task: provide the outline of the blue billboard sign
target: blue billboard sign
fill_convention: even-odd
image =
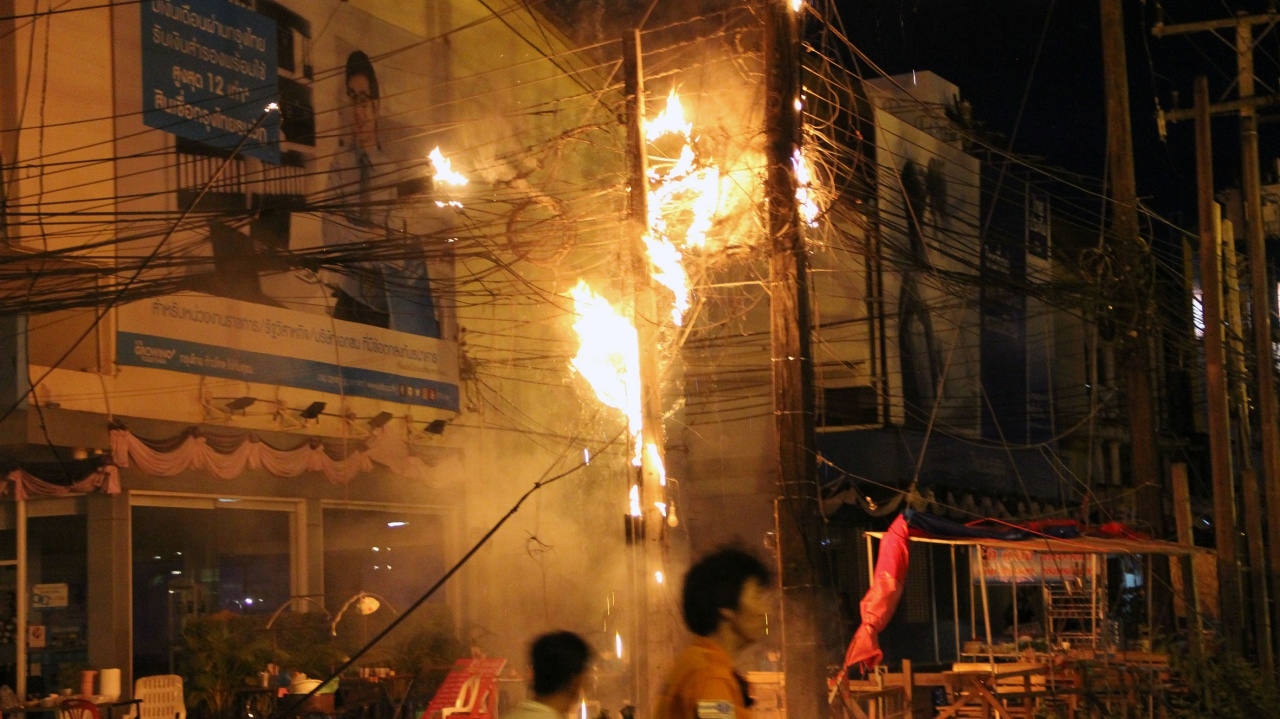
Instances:
[[[244,141],[241,153],[275,164],[280,162],[279,112],[264,113],[267,105],[277,102],[277,39],[275,21],[228,0],[147,0],[141,4],[143,105],[143,118],[145,125],[217,148],[231,150]]]

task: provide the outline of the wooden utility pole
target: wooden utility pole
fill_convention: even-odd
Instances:
[[[1224,272],[1226,299],[1224,307],[1227,327],[1235,328],[1227,339],[1231,393],[1236,407],[1235,446],[1240,474],[1240,483],[1244,499],[1241,503],[1243,510],[1249,575],[1255,631],[1244,633],[1255,651],[1261,668],[1270,673],[1273,667],[1273,660],[1264,535],[1262,523],[1262,509],[1252,454],[1252,444],[1245,352],[1241,330],[1244,326],[1245,302],[1240,290],[1234,230],[1231,222],[1220,222],[1219,251]]]
[[[1121,344],[1131,451],[1131,462],[1137,517],[1153,536],[1162,538],[1164,533],[1164,496],[1160,457],[1157,446],[1152,383],[1151,348],[1147,330],[1152,316],[1151,288],[1152,276],[1149,253],[1139,231],[1126,58],[1121,0],[1100,0],[1108,146],[1108,170],[1112,211],[1112,228],[1116,238],[1116,255],[1120,269],[1118,279],[1132,294],[1133,307],[1123,323],[1126,331]],[[1153,562],[1154,573],[1164,581],[1148,581],[1153,605],[1159,614],[1151,620],[1171,620],[1168,557],[1161,557]]]
[[[641,716],[648,716],[654,688],[651,683],[670,650],[670,642],[655,637],[650,617],[667,616],[651,606],[658,592],[650,591],[658,573],[663,571],[662,554],[666,523],[656,504],[666,505],[663,458],[665,445],[657,348],[659,344],[659,316],[645,237],[648,231],[648,194],[647,143],[643,125],[645,115],[643,70],[639,30],[623,35],[624,87],[627,127],[627,146],[630,175],[630,219],[627,238],[634,285],[634,318],[639,344],[639,364],[642,422],[640,430],[641,447],[639,468],[635,482],[639,486],[643,531],[637,542],[643,546],[637,586],[635,636],[632,640],[632,659],[634,700]]]
[[[794,162],[800,146],[799,63],[796,14],[785,0],[764,0],[766,87],[766,195],[771,252],[770,272],[772,377],[777,438],[779,495],[775,507],[777,547],[782,601],[783,657],[786,682],[786,708],[788,717],[803,718],[826,716],[826,684],[817,626],[818,535],[821,530],[821,516],[816,490],[816,462],[812,450],[814,442],[814,388],[807,261],[798,215]]]
[[[1257,409],[1263,454],[1263,481],[1267,507],[1271,511],[1268,536],[1270,551],[1267,572],[1261,563],[1254,567],[1252,581],[1261,584],[1265,625],[1259,622],[1258,633],[1262,668],[1269,674],[1274,670],[1272,622],[1266,592],[1280,586],[1280,428],[1277,423],[1277,405],[1271,332],[1271,307],[1261,203],[1261,186],[1256,112],[1251,106],[1240,109],[1242,161],[1242,184],[1250,279],[1251,322],[1254,342],[1255,374],[1257,381]],[[1254,97],[1254,85],[1252,25],[1243,22],[1237,29],[1237,51],[1239,70],[1239,93],[1242,98]],[[1246,505],[1256,505],[1259,495],[1255,480],[1246,490]],[[1252,452],[1252,442],[1244,451]],[[1249,532],[1256,530],[1250,521]]]
[[[1214,498],[1214,522],[1220,597],[1219,612],[1227,649],[1239,652],[1242,646],[1242,595],[1239,580],[1235,495],[1230,453],[1227,386],[1225,373],[1222,322],[1222,297],[1218,245],[1220,210],[1213,197],[1212,148],[1207,77],[1196,76],[1194,91],[1200,258],[1210,449],[1210,460]]]
[[[1153,34],[1160,37],[1235,28],[1239,100],[1210,105],[1209,113],[1239,112],[1241,127],[1242,194],[1249,265],[1251,320],[1257,389],[1256,405],[1263,458],[1262,477],[1267,523],[1267,567],[1253,567],[1253,581],[1265,583],[1262,590],[1275,591],[1280,585],[1280,409],[1277,402],[1271,332],[1271,304],[1261,203],[1261,188],[1256,108],[1275,104],[1279,98],[1272,96],[1260,97],[1255,95],[1253,26],[1264,26],[1269,30],[1280,21],[1280,13],[1270,12],[1256,15],[1240,14],[1232,18],[1167,26],[1160,22],[1153,29]],[[1258,501],[1258,489],[1255,480],[1244,485],[1246,507]],[[1273,662],[1274,636],[1269,634],[1265,657],[1259,656],[1269,671]],[[1280,605],[1268,617],[1271,631],[1280,628]],[[1161,122],[1184,119],[1182,112],[1162,113]],[[1268,627],[1260,621],[1259,634]]]
[[[1179,556],[1183,594],[1182,598],[1186,615],[1189,638],[1188,645],[1191,657],[1196,660],[1202,655],[1203,621],[1195,570],[1194,554],[1188,553]],[[1194,547],[1191,504],[1187,474],[1187,465],[1183,463],[1174,463],[1171,468],[1171,478],[1174,514],[1178,543],[1186,547]]]

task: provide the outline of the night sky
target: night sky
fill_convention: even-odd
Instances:
[[[1074,172],[1101,178],[1105,167],[1105,116],[1098,0],[1010,0],[971,2],[952,0],[859,0],[840,3],[850,38],[888,74],[930,69],[959,86],[962,97],[973,103],[974,117],[1006,147]],[[1205,0],[1125,1],[1126,38],[1138,191],[1153,208],[1185,227],[1195,227],[1195,176],[1193,127],[1189,121],[1170,125],[1167,143],[1160,142],[1154,118],[1156,98],[1168,110],[1181,95],[1180,107],[1190,107],[1194,75],[1207,74],[1212,100],[1235,98],[1234,32],[1160,38],[1150,35],[1162,4],[1167,24],[1229,17],[1238,11],[1263,12],[1266,4]],[[1239,186],[1239,133],[1237,120],[1224,116],[1214,120],[1216,188]],[[1280,91],[1280,33],[1273,31],[1261,40],[1255,57],[1258,95]],[[1261,164],[1264,182],[1274,182],[1275,158],[1280,150],[1280,110],[1263,110],[1260,119]],[[1025,93],[1025,110],[1018,114]]]

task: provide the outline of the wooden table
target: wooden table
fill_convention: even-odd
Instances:
[[[978,714],[983,717],[995,716],[1004,719],[1031,718],[1036,701],[1047,693],[1043,681],[1037,682],[1035,678],[1044,676],[1047,666],[1038,664],[1016,663],[1005,665],[998,664],[982,668],[963,668],[941,673],[952,703],[938,709],[937,719]]]

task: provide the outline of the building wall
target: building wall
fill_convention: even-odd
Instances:
[[[537,492],[445,590],[462,641],[520,665],[527,639],[543,627],[577,628],[599,645],[613,642],[607,607],[625,587],[620,526],[630,471],[625,442],[609,444],[623,424],[567,373],[574,342],[563,297],[578,273],[608,274],[617,254],[616,220],[622,202],[620,128],[610,106],[598,97],[606,79],[569,51],[562,37],[519,4],[458,2],[423,5],[286,0],[278,5],[309,20],[311,78],[300,67],[290,74],[314,93],[315,143],[285,142],[301,158],[298,179],[309,201],[324,201],[326,170],[350,124],[341,63],[355,46],[371,54],[382,86],[384,128],[420,162],[436,144],[473,183],[451,195],[466,211],[430,207],[406,219],[426,238],[443,337],[427,343],[457,356],[458,410],[118,364],[115,315],[109,313],[59,365],[78,333],[93,326],[93,309],[30,317],[30,372],[43,380],[8,445],[18,454],[40,454],[46,432],[36,415],[47,410],[58,447],[106,450],[106,423],[124,419],[139,436],[166,439],[195,424],[234,434],[255,433],[285,447],[313,438],[367,440],[367,420],[388,411],[411,452],[430,466],[429,482],[406,480],[381,468],[346,485],[330,485],[314,476],[282,480],[257,469],[225,483],[197,470],[163,479],[125,470],[121,498],[91,498],[90,525],[113,540],[92,550],[98,601],[90,611],[102,621],[89,650],[93,663],[129,666],[129,508],[141,498],[296,502],[307,519],[294,530],[307,549],[294,561],[291,591],[313,593],[324,588],[323,559],[315,553],[325,534],[316,510],[332,502],[437,507],[451,529],[438,566],[424,569],[416,584],[423,590],[509,510],[534,482],[575,468],[587,448],[592,464]],[[19,28],[0,48],[22,83],[3,85],[0,141],[5,161],[31,168],[60,158],[74,163],[31,170],[5,174],[11,246],[21,251],[78,248],[77,259],[113,263],[127,278],[129,262],[160,249],[139,282],[152,283],[218,269],[206,217],[168,234],[187,193],[201,185],[180,163],[188,146],[142,122],[140,3],[50,16]],[[340,271],[263,268],[253,273],[262,292],[288,310],[324,317],[332,305],[317,280]],[[293,212],[284,240],[293,252],[321,247],[323,212]],[[232,162],[250,204],[271,186],[274,167],[255,158]],[[56,236],[42,237],[38,223],[21,224],[22,210],[51,207],[107,213],[59,220]],[[326,413],[311,423],[297,421],[297,411],[312,401],[326,402]],[[259,400],[242,414],[218,411],[227,399],[244,395]],[[31,12],[33,3],[6,2],[0,16]],[[448,422],[442,435],[423,431],[433,419]],[[140,240],[91,248],[93,242],[135,236]]]

